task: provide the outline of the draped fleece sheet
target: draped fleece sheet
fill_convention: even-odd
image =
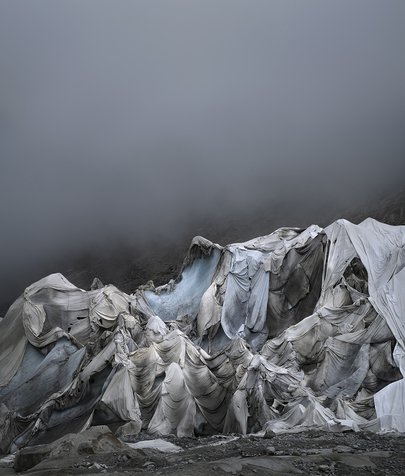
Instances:
[[[0,321],[0,452],[12,451],[23,446],[41,443],[98,424],[107,424],[136,433],[143,429],[154,435],[192,436],[221,432],[296,431],[313,428],[335,431],[405,431],[405,226],[388,226],[368,218],[358,226],[340,219],[323,230],[314,225],[305,230],[282,228],[269,235],[223,247],[200,237],[194,239],[185,259],[181,276],[158,289],[150,283],[127,295],[111,285],[103,286],[98,280],[90,291],[79,289],[59,274],[50,275],[28,287]]]

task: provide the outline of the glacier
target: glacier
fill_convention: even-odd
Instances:
[[[155,287],[151,281],[129,294],[95,280],[89,291],[78,288],[60,274],[52,274],[29,286],[0,321],[0,452],[13,452],[25,446],[50,442],[68,433],[82,431],[94,425],[108,424],[119,435],[147,432],[156,436],[174,434],[180,437],[221,433],[265,433],[296,432],[311,428],[333,431],[405,431],[405,226],[390,226],[369,218],[358,225],[340,219],[323,229],[314,224],[306,229],[281,228],[270,234],[244,242],[222,246],[201,237],[193,238],[180,275],[163,286]]]

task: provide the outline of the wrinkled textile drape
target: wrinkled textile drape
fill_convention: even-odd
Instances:
[[[282,228],[269,235],[223,247],[200,237],[193,240],[179,277],[158,289],[151,282],[129,295],[110,285],[87,291],[77,288],[60,274],[53,274],[28,287],[0,321],[0,452],[12,451],[23,446],[42,443],[96,424],[114,424],[120,434],[145,430],[154,435],[176,434],[180,436],[205,435],[217,432],[298,431],[310,428],[329,430],[405,431],[405,226],[393,227],[368,219],[358,226],[341,219],[323,230],[315,225],[306,229]]]

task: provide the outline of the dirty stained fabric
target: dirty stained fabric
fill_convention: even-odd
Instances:
[[[72,431],[80,431],[92,425],[113,424],[121,433],[146,431],[153,435],[193,436],[222,432],[243,433],[264,431],[281,432],[315,428],[331,431],[405,431],[405,226],[393,227],[368,219],[358,226],[341,219],[324,229],[312,225],[309,229],[282,228],[269,235],[222,247],[201,237],[193,239],[179,277],[156,289],[151,282],[128,295],[111,285],[103,286],[98,280],[90,291],[79,289],[59,274],[53,274],[28,287],[0,322],[0,452],[14,451],[23,446],[42,443]]]

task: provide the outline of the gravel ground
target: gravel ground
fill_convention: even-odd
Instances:
[[[317,431],[309,431],[303,433],[287,434],[266,438],[251,435],[244,437],[234,435],[205,438],[185,438],[167,437],[163,439],[182,448],[178,452],[164,453],[155,449],[143,449],[109,453],[84,455],[54,460],[46,460],[30,470],[19,474],[34,476],[67,475],[96,475],[113,474],[117,476],[133,474],[180,475],[203,476],[232,474],[245,476],[281,474],[336,475],[401,475],[405,474],[405,435],[394,434],[378,435],[367,433],[329,433]],[[4,461],[0,466],[0,475],[8,476],[18,474]],[[141,435],[134,442],[144,440],[146,435]]]

